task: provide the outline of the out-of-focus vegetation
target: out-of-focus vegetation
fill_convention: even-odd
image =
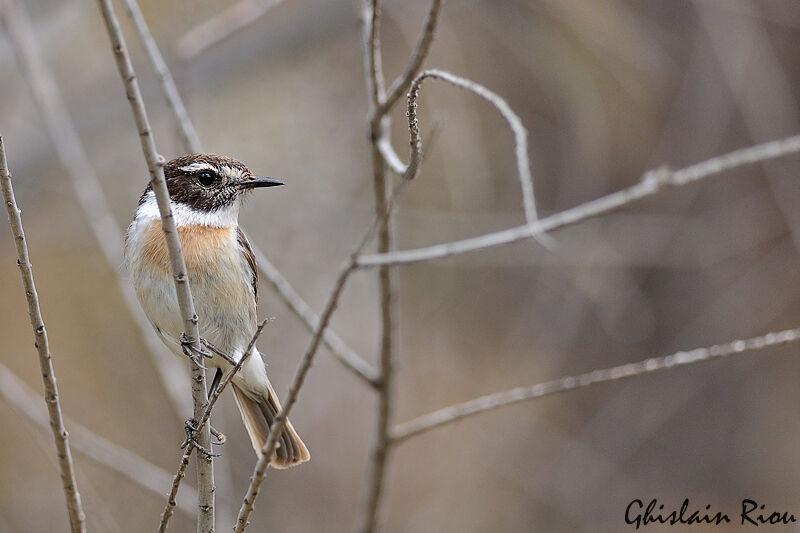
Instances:
[[[532,241],[400,270],[400,333],[397,422],[484,393],[800,324],[800,158],[790,157],[709,180],[553,234],[559,245],[550,253]],[[676,168],[732,149],[800,132],[800,5],[791,0],[602,1],[582,0],[451,0],[445,5],[436,43],[427,64],[474,79],[505,97],[527,126],[540,213],[549,214],[634,183],[645,170],[666,163]],[[626,504],[636,497],[679,506],[683,498],[735,515],[744,496],[784,511],[800,502],[799,425],[792,408],[799,403],[797,346],[783,346],[749,357],[694,366],[494,411],[403,443],[393,454],[381,519],[386,532],[621,531]],[[186,63],[177,60],[176,41],[223,7],[210,0],[146,1],[141,7],[173,70],[205,149],[237,157],[258,172],[282,178],[289,186],[253,197],[241,219],[256,242],[317,310],[323,304],[340,264],[371,218],[372,196],[360,30],[356,5],[351,1],[287,0],[245,29]],[[66,416],[172,472],[176,467],[186,414],[174,411],[119,294],[112,270],[103,260],[16,65],[7,40],[0,36],[0,122],[26,228]],[[398,242],[405,248],[479,234],[523,222],[511,135],[491,106],[467,93],[431,82],[420,99],[423,132],[439,125],[420,175],[403,193],[397,216]],[[314,456],[299,469],[270,472],[257,507],[253,531],[346,531],[352,524],[369,444],[374,396],[326,354],[320,354],[291,418]],[[52,68],[123,233],[148,175],[99,14],[94,2],[25,1],[48,65]],[[0,404],[0,532],[62,531],[67,522],[50,436]],[[154,531],[163,501],[75,451],[79,480],[91,532]],[[36,390],[41,388],[10,238],[4,228],[0,235],[0,360]],[[310,336],[267,287],[261,287],[260,315],[276,317],[258,343],[281,395]],[[356,274],[333,324],[353,348],[375,360],[379,328],[374,273]],[[229,511],[239,506],[255,457],[227,394],[214,423],[230,437],[223,450],[218,502]],[[388,79],[400,72],[421,26],[427,2],[388,0],[384,5],[383,50]],[[129,24],[124,22],[160,151],[168,158],[181,154],[174,123]],[[394,144],[404,157],[407,139],[401,105],[393,115]],[[194,521],[178,512],[170,531],[194,531]]]

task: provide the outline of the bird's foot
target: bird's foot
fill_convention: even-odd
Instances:
[[[180,340],[181,348],[184,354],[191,359],[196,363],[201,366],[199,362],[195,356],[199,355],[206,358],[210,358],[214,356],[213,355],[199,348],[195,347],[193,342],[189,340],[185,333],[181,333]],[[203,344],[203,339],[200,339],[200,344]]]
[[[187,419],[185,424],[186,437],[180,448],[183,449],[190,444],[196,448],[200,452],[209,457],[218,457],[222,454],[217,454],[199,444],[194,435],[197,429],[197,421],[194,419]]]

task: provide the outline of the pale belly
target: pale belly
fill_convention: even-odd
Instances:
[[[246,348],[256,329],[256,308],[251,276],[238,245],[234,228],[180,227],[179,232],[186,262],[201,337],[237,360]],[[137,295],[148,318],[168,345],[177,353],[181,353],[179,338],[185,327],[178,306],[175,287],[169,266],[169,260],[159,223],[152,223],[143,228],[132,228],[127,245],[127,263]],[[215,357],[207,363],[218,367],[219,357]]]

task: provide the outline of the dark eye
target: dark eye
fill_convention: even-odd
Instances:
[[[210,171],[202,171],[197,174],[197,178],[200,184],[204,186],[211,186],[217,179],[215,174]]]

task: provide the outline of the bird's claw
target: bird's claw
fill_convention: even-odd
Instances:
[[[200,452],[209,457],[218,457],[222,454],[217,454],[199,444],[193,435],[197,429],[197,422],[193,419],[188,419],[185,423],[186,438],[179,448],[183,449],[190,444],[196,448]]]
[[[214,356],[208,353],[201,349],[195,347],[193,342],[189,340],[185,333],[181,333],[180,342],[182,350],[185,355],[193,360],[195,359],[194,355],[199,355],[206,358],[210,358]],[[200,344],[204,343],[203,339],[200,339]]]

